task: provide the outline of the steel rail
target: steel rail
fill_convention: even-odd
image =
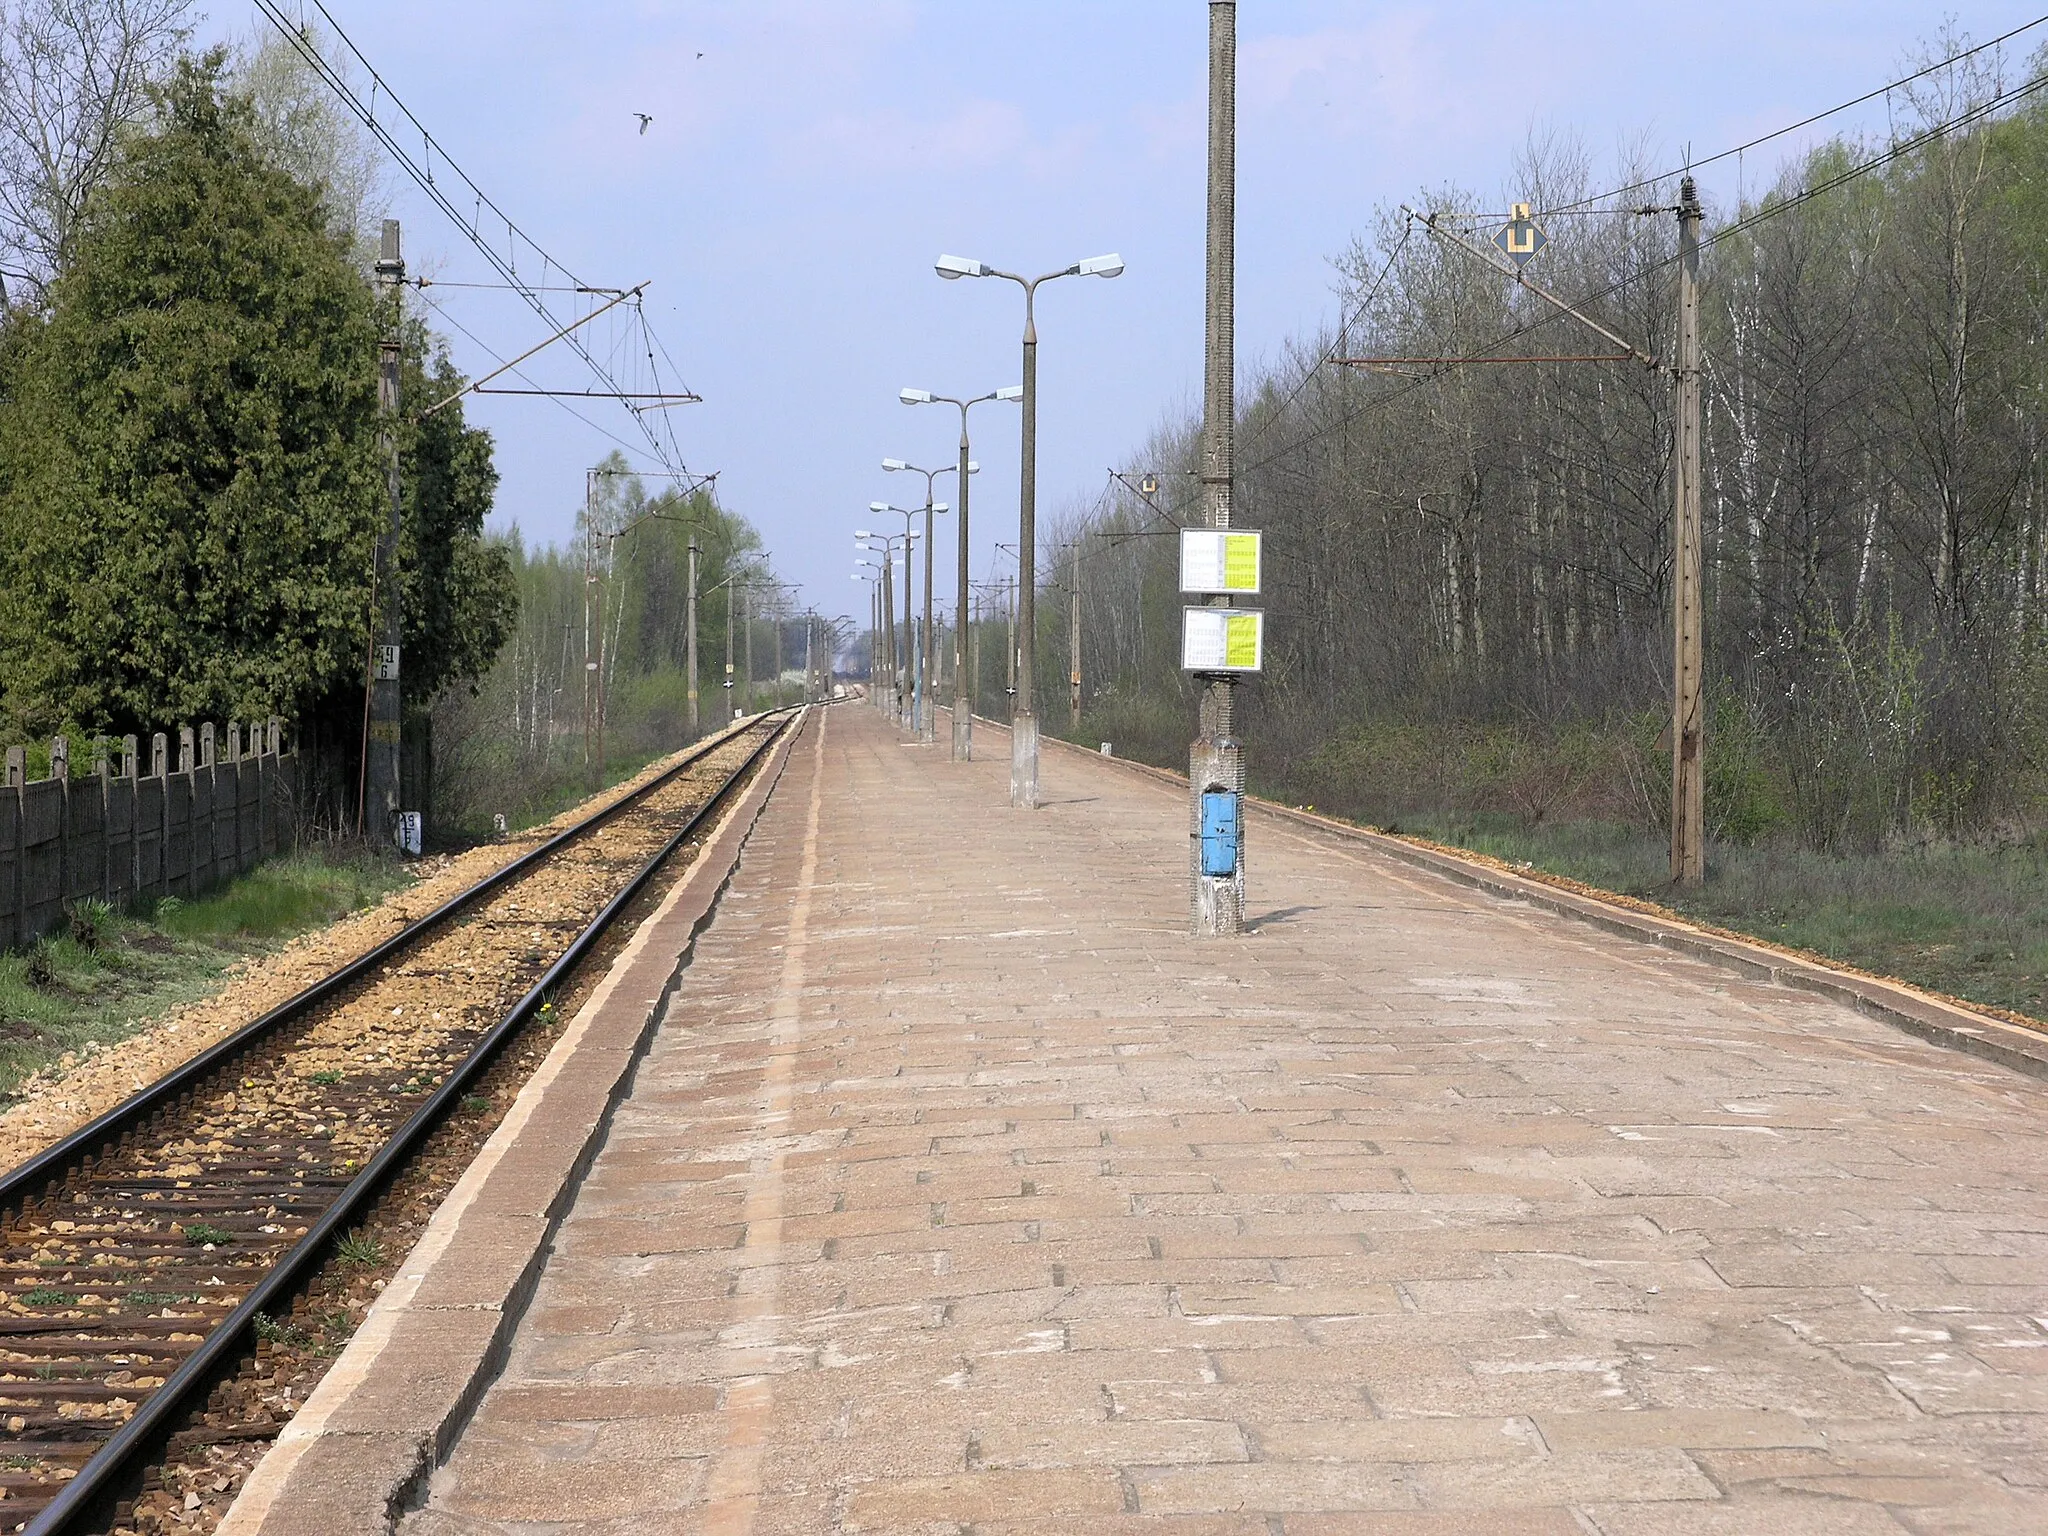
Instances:
[[[661,787],[733,737],[731,733],[710,742],[638,790],[569,827],[404,927],[396,934],[306,988],[0,1177],[0,1223],[21,1214],[28,1203],[42,1198],[88,1155],[99,1150],[206,1076],[231,1057],[368,974],[471,905]]]
[[[328,1247],[354,1222],[511,1038],[524,1027],[664,864],[707,821],[803,711],[792,706],[782,719],[609,901],[507,1014],[478,1040],[432,1094],[395,1132],[305,1234],[98,1450],[26,1526],[27,1536],[57,1536],[86,1528],[80,1522],[105,1519],[171,1433],[175,1422],[241,1355],[258,1317],[288,1297],[326,1261]],[[740,734],[735,732],[719,738],[629,796],[579,822],[463,892],[353,962],[309,987],[9,1175],[0,1189],[19,1189],[22,1175],[33,1168],[47,1181],[56,1154],[69,1152],[74,1166],[86,1144],[103,1144],[110,1128],[115,1132],[290,1019],[297,1017],[565,843],[603,824]]]

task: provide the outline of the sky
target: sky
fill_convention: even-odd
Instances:
[[[949,407],[903,407],[900,388],[973,395],[1018,382],[1022,303],[1014,284],[939,280],[931,263],[943,251],[1033,275],[1112,251],[1127,263],[1121,278],[1064,278],[1040,289],[1039,511],[1044,520],[1096,499],[1112,467],[1139,472],[1146,438],[1200,404],[1208,6],[1201,0],[1038,0],[1029,6],[929,0],[435,0],[327,0],[334,19],[453,158],[539,244],[591,285],[647,283],[645,317],[687,385],[704,399],[672,413],[682,460],[753,524],[802,605],[866,616],[851,546],[873,500],[923,505],[923,478],[881,471],[885,455],[932,467],[953,462],[959,418]],[[1626,158],[1669,169],[1776,129],[1909,73],[1943,22],[1979,41],[2033,19],[2032,0],[1956,0],[1944,14],[1922,0],[1508,3],[1503,0],[1247,0],[1239,6],[1237,332],[1240,377],[1338,316],[1336,258],[1371,228],[1376,209],[1449,184],[1501,196],[1531,135],[1576,136],[1604,179]],[[660,468],[616,402],[550,400],[502,395],[468,402],[468,419],[493,431],[501,483],[494,522],[540,544],[569,536],[588,468],[627,438],[635,465]],[[391,193],[413,271],[438,280],[432,318],[471,377],[543,339],[545,328],[512,294],[452,286],[493,277],[464,234],[397,175]],[[1018,409],[994,403],[975,407],[972,557],[978,579],[1017,536]],[[1723,205],[1827,130],[1881,136],[1889,118],[1882,100],[1706,173],[1702,191]],[[576,355],[557,346],[527,367],[548,388],[593,387]],[[209,31],[258,36],[259,14],[216,5]],[[637,332],[601,319],[589,328],[594,351],[637,346]],[[953,534],[940,520],[941,598],[951,590]],[[2010,68],[2021,69],[2046,26],[2008,47]],[[620,352],[624,387],[649,387]]]

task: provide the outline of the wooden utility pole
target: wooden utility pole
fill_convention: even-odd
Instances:
[[[364,792],[366,834],[375,846],[390,846],[396,839],[401,801],[400,759],[401,713],[400,661],[402,634],[400,551],[402,492],[396,422],[400,402],[403,264],[399,221],[384,220],[375,272],[383,303],[385,328],[381,338],[378,389],[381,455],[384,462],[389,515],[376,543],[374,570],[376,618],[365,751]]]
[[[695,536],[691,535],[688,541],[688,580],[686,606],[686,625],[687,707],[689,736],[693,741],[700,733],[698,650],[698,594],[700,546]]]
[[[1697,886],[1704,878],[1703,749],[1702,673],[1703,655],[1701,486],[1702,454],[1701,358],[1698,328],[1699,229],[1702,215],[1693,180],[1688,176],[1681,182],[1679,211],[1679,292],[1676,370],[1674,570],[1674,655],[1672,747],[1671,877],[1680,886]]]

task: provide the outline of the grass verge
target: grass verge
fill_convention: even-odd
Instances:
[[[1934,844],[1865,856],[1820,855],[1793,848],[1712,846],[1706,881],[1698,891],[1679,891],[1670,882],[1665,839],[1635,827],[1595,822],[1525,823],[1513,817],[1407,818],[1394,830],[1519,864],[1662,905],[1680,915],[1977,1003],[2048,1019],[2048,846],[2033,842],[1981,846]]]
[[[198,899],[165,898],[147,909],[119,913],[96,903],[77,908],[69,931],[48,937],[26,953],[0,953],[0,1105],[12,1099],[25,1078],[65,1057],[87,1054],[130,1035],[156,1017],[210,992],[235,961],[279,947],[287,939],[371,904],[414,878],[401,865],[353,850],[309,849],[276,859]]]

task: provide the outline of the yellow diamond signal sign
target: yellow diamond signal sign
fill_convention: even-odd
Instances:
[[[1510,222],[1495,234],[1494,243],[1513,262],[1518,271],[1548,244],[1547,236],[1531,217],[1531,205],[1525,202],[1513,204]]]

